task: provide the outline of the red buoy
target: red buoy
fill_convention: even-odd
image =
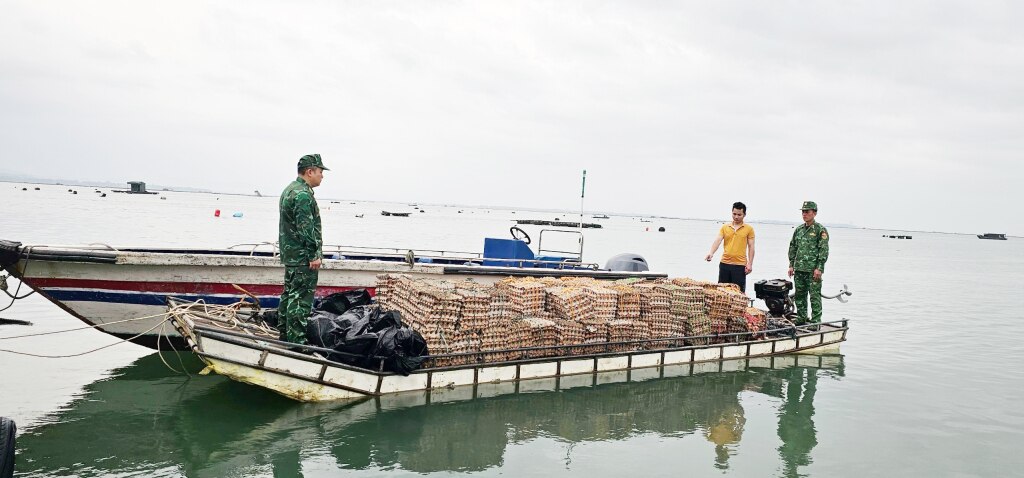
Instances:
[[[218,209],[216,209],[214,213],[215,218],[216,217],[220,217],[221,213],[222,212]]]

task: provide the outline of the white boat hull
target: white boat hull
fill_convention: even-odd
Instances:
[[[167,297],[217,304],[231,304],[245,297],[235,286],[240,287],[258,299],[263,308],[276,308],[283,286],[284,268],[277,257],[270,255],[251,255],[228,251],[117,251],[112,249],[62,246],[17,246],[14,251],[2,251],[0,264],[27,285],[74,316],[106,333],[154,348],[162,335],[176,344],[182,343],[174,330],[153,329],[164,317]],[[443,277],[452,280],[471,279],[487,285],[509,275],[576,275],[612,279],[633,275],[607,271],[540,269],[506,267],[463,266],[460,259],[445,257],[446,263],[407,263],[402,260],[368,260],[326,259],[320,272],[316,295],[320,297],[353,289],[366,289],[374,295],[377,275],[388,273],[399,273],[417,277]],[[665,274],[639,274],[663,278]]]

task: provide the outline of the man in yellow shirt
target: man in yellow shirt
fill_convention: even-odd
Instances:
[[[751,273],[755,250],[755,236],[754,229],[749,225],[744,223],[746,212],[746,206],[741,202],[735,202],[732,209],[732,223],[722,226],[705,259],[710,262],[720,244],[724,243],[723,253],[719,269],[719,283],[735,283],[745,292],[746,275]]]

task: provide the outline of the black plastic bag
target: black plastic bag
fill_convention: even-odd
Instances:
[[[428,352],[425,340],[418,332],[402,324],[400,312],[394,311],[382,311],[376,306],[356,306],[339,315],[323,310],[315,310],[307,322],[306,333],[308,344],[336,351],[326,358],[330,360],[374,370],[382,369],[406,375],[421,366]]]
[[[331,294],[314,301],[313,310],[321,310],[340,315],[355,307],[368,305],[372,303],[372,299],[366,289],[355,289],[347,291]]]
[[[423,337],[416,331],[408,327],[392,327],[381,332],[374,355],[387,357],[383,365],[388,370],[407,375],[412,371],[420,367],[428,354],[427,346]]]

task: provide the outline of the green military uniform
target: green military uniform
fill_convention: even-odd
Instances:
[[[322,229],[319,209],[315,199],[313,190],[301,176],[287,186],[280,197],[279,244],[281,261],[285,266],[284,290],[281,296],[279,308],[279,326],[286,341],[302,344],[306,343],[305,334],[306,322],[311,312],[319,271],[311,268],[309,263],[322,258]],[[297,167],[318,167],[324,169],[320,154],[302,156]]]
[[[816,268],[823,274],[829,251],[827,229],[819,223],[813,221],[811,225],[803,224],[796,227],[791,240],[788,254],[790,267],[794,269],[795,304],[799,322],[804,323],[808,321],[807,307],[809,294],[811,308],[813,313],[811,322],[820,323],[822,315],[821,286],[822,282],[813,278],[813,272]],[[815,202],[806,200],[803,204],[802,210],[818,210]]]

